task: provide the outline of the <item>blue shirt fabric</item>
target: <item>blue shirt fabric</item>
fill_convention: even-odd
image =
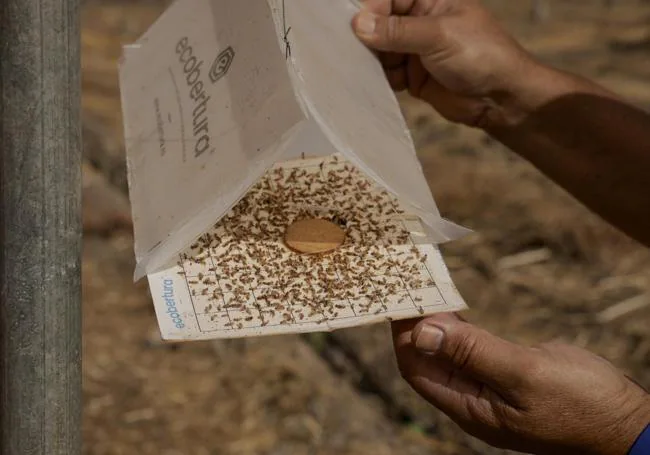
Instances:
[[[629,455],[650,455],[650,423],[638,438],[628,454]]]

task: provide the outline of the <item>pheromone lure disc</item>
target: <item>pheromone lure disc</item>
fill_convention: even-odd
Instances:
[[[304,219],[295,222],[288,226],[285,235],[285,242],[289,248],[300,253],[311,254],[326,253],[335,250],[345,242],[345,232],[341,227],[334,223],[323,219]]]

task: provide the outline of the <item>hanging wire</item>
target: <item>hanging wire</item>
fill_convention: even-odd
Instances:
[[[291,44],[288,37],[292,27],[287,27],[286,19],[286,15],[285,0],[282,0],[282,10],[283,26],[284,34],[283,38],[285,45],[285,59],[289,59],[291,56]]]

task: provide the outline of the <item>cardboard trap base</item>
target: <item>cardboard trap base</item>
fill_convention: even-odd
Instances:
[[[295,160],[275,165],[211,230],[203,235],[163,271],[148,276],[162,337],[168,340],[189,340],[227,338],[324,331],[466,309],[465,303],[454,286],[437,246],[428,242],[419,219],[405,211],[394,197],[379,187],[339,155]],[[347,232],[344,244],[330,253],[318,255],[298,253],[287,247],[283,240],[288,226],[297,221],[311,218],[327,219],[341,226]]]

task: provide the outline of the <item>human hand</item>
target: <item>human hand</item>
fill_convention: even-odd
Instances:
[[[472,126],[485,127],[492,121],[502,121],[501,105],[509,103],[520,83],[541,68],[499,25],[478,0],[364,0],[361,12],[353,19],[353,27],[359,39],[377,52],[392,86],[397,91],[408,89],[411,94],[429,103],[447,119]]]
[[[558,344],[548,344],[532,348],[524,347],[505,341],[463,321],[455,315],[445,314],[424,319],[393,322],[393,331],[395,350],[401,374],[419,394],[446,414],[467,432],[497,447],[539,454],[574,454],[625,455],[636,438],[650,421],[650,395],[605,360],[579,348]]]

